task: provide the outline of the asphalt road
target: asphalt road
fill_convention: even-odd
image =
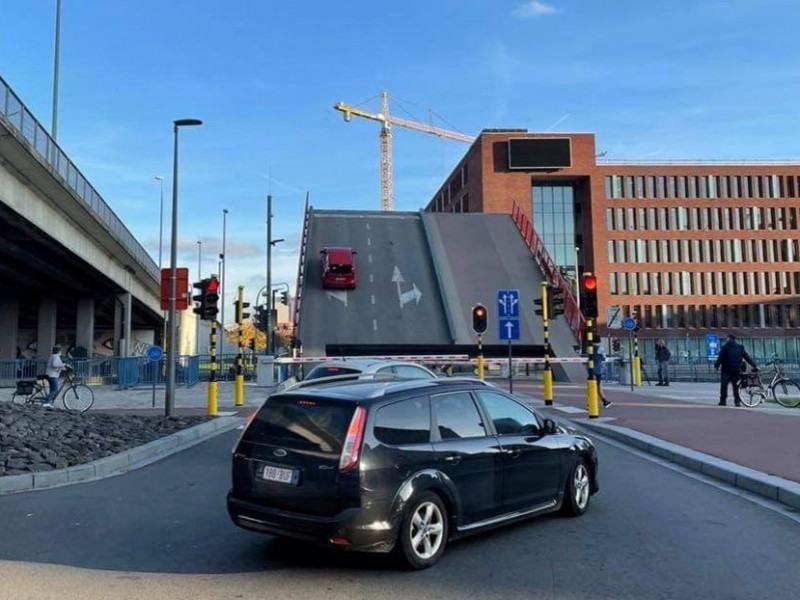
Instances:
[[[299,337],[303,343],[305,356],[325,355],[325,344],[447,344],[452,342],[448,331],[439,289],[420,218],[417,213],[399,213],[328,211],[313,211],[308,254],[302,293]],[[356,290],[324,290],[321,285],[321,266],[319,251],[326,246],[344,246],[353,248],[357,253],[358,276]]]
[[[583,519],[545,517],[453,544],[437,566],[424,572],[405,572],[382,557],[330,553],[239,530],[230,523],[223,504],[229,478],[230,450],[237,432],[232,432],[139,470],[106,480],[45,491],[0,497],[0,599],[50,598],[159,598],[203,600],[210,598],[354,599],[463,598],[637,599],[662,598],[742,599],[795,597],[800,586],[797,553],[800,543],[798,519],[692,478],[620,448],[600,441],[601,489]]]

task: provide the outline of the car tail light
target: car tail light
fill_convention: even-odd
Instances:
[[[247,417],[245,424],[242,427],[242,431],[232,449],[232,453],[236,454],[235,453],[247,430],[252,422],[256,417],[260,409],[255,409],[251,415]]]
[[[362,407],[357,407],[354,413],[349,426],[339,464],[339,470],[343,472],[351,469],[357,465],[359,458],[360,449],[366,422],[367,410]]]

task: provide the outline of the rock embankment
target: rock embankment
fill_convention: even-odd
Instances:
[[[186,416],[174,417],[126,415],[95,413],[74,414],[58,409],[45,409],[38,406],[23,406],[7,402],[0,402],[0,476],[54,470],[90,462],[152,441],[206,421],[212,417],[198,416]]]

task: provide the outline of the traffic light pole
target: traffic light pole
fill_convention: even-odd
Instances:
[[[484,363],[484,359],[482,349],[482,334],[479,333],[477,337],[478,343],[477,367],[478,371],[478,378],[483,381],[485,378]]]
[[[553,383],[552,368],[549,360],[550,356],[549,329],[549,310],[550,306],[549,301],[549,284],[543,281],[541,284],[542,312],[544,340],[544,356],[545,360],[543,378],[543,395],[546,406],[552,406],[553,402]]]
[[[632,381],[635,386],[642,386],[641,367],[641,360],[639,355],[638,336],[635,328],[633,334],[633,338],[634,348],[632,362],[633,374]]]
[[[217,369],[216,351],[217,333],[217,321],[215,319],[211,321],[211,326],[209,342],[210,366],[210,371],[207,392],[207,414],[211,416],[217,414],[218,406]]]
[[[593,323],[592,318],[587,318],[585,323],[585,329],[586,351],[588,358],[587,367],[588,371],[587,384],[587,411],[590,419],[599,417],[599,404],[597,382],[594,371],[594,364],[593,357],[594,353],[593,344]]]
[[[243,301],[243,286],[238,286],[238,292],[236,310],[237,336],[237,347],[235,385],[235,395],[234,393],[235,406],[244,406],[243,369],[243,330],[242,326],[244,302]]]

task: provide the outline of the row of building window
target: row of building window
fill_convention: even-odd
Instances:
[[[785,295],[789,294],[800,295],[800,272],[687,272],[610,272],[608,278],[610,295],[668,295],[691,296],[752,296]]]
[[[702,305],[696,306],[676,305],[667,305],[621,306],[621,314],[636,315],[640,326],[645,329],[699,328],[720,329],[747,328],[792,328],[800,326],[800,304],[755,304],[751,305]]]
[[[469,212],[467,202],[467,210],[463,210],[463,204],[458,210],[455,205],[451,206],[451,204],[458,194],[469,182],[469,172],[466,160],[454,173],[450,180],[444,184],[437,194],[433,203],[433,212],[443,212],[447,211],[454,212]]]
[[[636,239],[632,240],[607,240],[607,257],[609,263],[690,263],[694,264],[707,263],[753,263],[800,262],[800,244],[797,239],[733,239],[653,240]]]
[[[609,231],[631,231],[652,230],[656,231],[677,230],[717,231],[722,230],[798,230],[798,207],[668,207],[659,208],[606,208],[606,226]]]
[[[700,198],[796,198],[798,191],[797,176],[763,175],[723,176],[711,175],[695,175],[691,176],[673,175],[649,176],[611,175],[605,177],[605,197],[611,199],[633,198],[637,199]]]

